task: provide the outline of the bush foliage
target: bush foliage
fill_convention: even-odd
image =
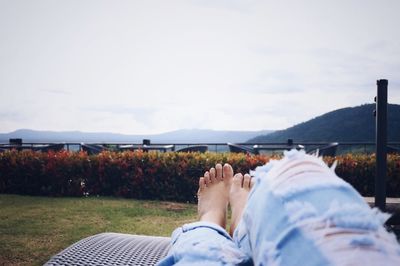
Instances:
[[[64,196],[74,196],[91,195],[114,196],[141,199],[150,199],[194,202],[198,184],[198,177],[203,175],[204,171],[218,163],[230,163],[236,172],[244,173],[268,162],[270,158],[262,155],[251,155],[228,153],[184,153],[170,152],[166,153],[150,152],[139,151],[115,152],[104,152],[95,156],[90,156],[83,152],[78,153],[65,151],[44,153],[29,151],[7,151],[0,154],[0,193],[9,193],[35,195]],[[347,155],[334,158],[325,158],[328,164],[332,164],[335,159],[339,162],[335,172],[350,183],[364,196],[370,196],[374,194],[375,157],[370,155]],[[388,160],[388,183],[387,196],[400,197],[400,155],[389,155]]]

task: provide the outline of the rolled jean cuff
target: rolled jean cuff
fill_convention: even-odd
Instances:
[[[178,240],[179,236],[183,233],[185,233],[198,228],[208,228],[215,231],[219,234],[230,240],[232,240],[231,236],[227,233],[225,229],[218,225],[214,223],[199,221],[200,222],[195,222],[187,224],[185,224],[181,227],[178,228],[174,230],[171,237],[171,241],[172,245]]]

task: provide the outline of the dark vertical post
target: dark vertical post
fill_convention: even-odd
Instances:
[[[386,206],[386,191],[387,159],[387,98],[388,80],[377,80],[376,114],[376,164],[375,187],[375,206],[384,211]]]

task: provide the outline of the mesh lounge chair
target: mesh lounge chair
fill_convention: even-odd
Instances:
[[[64,149],[64,144],[60,143],[62,144],[51,144],[39,146],[33,146],[32,150],[33,149],[35,151],[47,152],[51,150],[52,151],[62,151],[60,150]]]
[[[144,151],[159,151],[161,152],[174,151],[175,147],[175,145],[151,145],[143,144],[143,146],[141,147],[143,150]]]
[[[258,152],[252,148],[247,147],[242,145],[239,145],[231,143],[227,143],[228,147],[229,147],[229,151],[233,153],[239,153],[254,154],[258,154]]]
[[[118,148],[119,151],[132,151],[140,149],[140,146],[136,145],[128,144],[130,145],[119,145]]]
[[[73,244],[51,258],[44,266],[87,265],[113,265],[117,266],[121,265],[154,265],[160,260],[167,255],[170,248],[170,238],[166,237],[144,236],[113,233],[101,233],[81,240]],[[391,219],[393,224],[399,224],[399,213],[395,205],[388,204],[388,211],[396,214]],[[400,230],[393,228],[399,239],[400,235]],[[368,203],[373,206],[373,201]]]
[[[107,150],[106,148],[100,145],[87,144],[81,143],[81,148],[82,150],[87,152],[89,156],[90,155],[95,155],[101,153],[103,151]]]
[[[113,233],[103,233],[88,237],[77,242],[67,248],[54,256],[44,266],[69,265],[125,265],[153,265],[166,256],[170,248],[170,238],[166,237],[144,236]]]
[[[176,150],[176,152],[199,152],[203,153],[207,151],[208,151],[208,146],[206,145],[194,145],[192,146],[191,146],[183,148]]]
[[[316,149],[311,150],[306,153],[311,154],[319,153],[317,154],[320,156],[328,156],[333,157],[335,156],[337,151],[337,146],[338,148],[339,144],[340,143],[334,142],[324,146],[320,147]]]
[[[400,148],[395,147],[391,146],[387,146],[387,153],[390,154],[400,154]]]

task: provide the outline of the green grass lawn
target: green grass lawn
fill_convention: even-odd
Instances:
[[[196,221],[196,206],[192,204],[186,204],[166,202],[142,201],[127,199],[105,198],[62,198],[36,197],[0,194],[0,265],[42,265],[53,255],[75,242],[88,236],[103,232],[111,232],[163,236],[169,236],[174,229],[184,223]]]

